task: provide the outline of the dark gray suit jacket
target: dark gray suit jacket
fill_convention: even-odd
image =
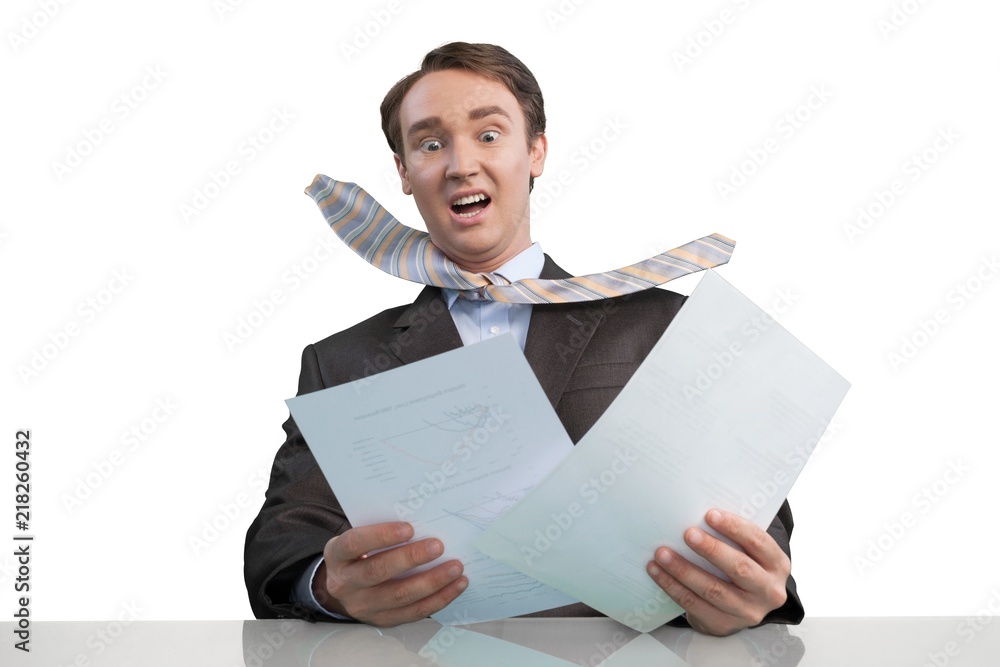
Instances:
[[[576,444],[619,393],[676,314],[686,297],[656,288],[620,298],[585,303],[533,306],[524,353],[572,441]],[[264,505],[248,531],[245,548],[245,577],[252,609],[258,618],[299,617],[311,620],[330,620],[289,602],[290,591],[306,564],[322,552],[326,541],[351,527],[292,418],[282,425],[288,437],[276,456]],[[413,304],[390,309],[304,349],[298,395],[342,384],[460,347],[463,343],[437,287],[424,288]],[[787,604],[768,615],[764,622],[798,623],[804,616],[793,578],[789,577]],[[790,510],[786,501],[768,530],[787,554],[793,524]],[[548,616],[601,615],[580,603],[540,614]],[[546,257],[542,278],[561,278],[570,276]]]

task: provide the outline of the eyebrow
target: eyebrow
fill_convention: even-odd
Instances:
[[[494,115],[499,115],[505,117],[508,121],[512,121],[510,115],[502,108],[493,104],[492,106],[480,107],[469,111],[469,120],[477,120]],[[407,133],[408,138],[414,134],[427,129],[441,126],[443,120],[438,116],[432,116],[416,121],[408,128]]]
[[[511,121],[510,115],[505,110],[498,106],[492,105],[494,106],[481,107],[470,111],[469,116],[470,120],[478,120],[493,115],[501,115]]]

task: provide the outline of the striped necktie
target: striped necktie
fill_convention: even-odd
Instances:
[[[458,266],[432,243],[428,234],[402,224],[357,184],[333,180],[320,173],[305,191],[317,204],[326,220],[338,237],[368,262],[386,272],[413,282],[458,290],[461,296],[468,299],[525,304],[565,303],[611,298],[648,289],[688,274],[728,263],[736,242],[718,234],[706,236],[638,263],[612,271],[564,279],[524,279],[511,283],[498,274],[470,272]]]

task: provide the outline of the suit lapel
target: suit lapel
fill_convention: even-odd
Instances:
[[[393,353],[404,363],[410,363],[457,348],[462,347],[462,340],[448,309],[440,295],[440,289],[435,287],[426,287],[398,319],[394,325],[397,329],[395,344],[390,346]]]
[[[553,407],[557,407],[569,380],[597,327],[603,319],[605,311],[598,304],[602,302],[576,303],[533,306],[524,353]],[[559,267],[546,255],[540,278],[557,279],[571,277],[568,273]]]
[[[557,406],[580,359],[596,329],[604,318],[605,312],[598,302],[533,306],[524,353],[531,367],[553,406]],[[438,288],[426,287],[393,325],[397,328],[396,340],[390,349],[402,363],[412,363],[462,346],[462,340]],[[540,277],[548,279],[566,278],[571,276],[546,256]]]

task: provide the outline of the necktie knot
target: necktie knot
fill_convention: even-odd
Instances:
[[[719,233],[706,236],[638,263],[607,272],[556,280],[528,279],[511,282],[498,273],[473,273],[457,265],[432,243],[428,234],[403,225],[357,184],[332,180],[320,173],[305,191],[317,204],[332,230],[350,247],[370,263],[388,273],[411,281],[456,290],[466,299],[531,304],[577,302],[611,298],[648,289],[687,274],[728,263],[736,243]]]
[[[479,275],[487,281],[490,285],[499,286],[504,286],[511,285],[511,282],[501,274],[497,273],[482,273],[477,275]]]

